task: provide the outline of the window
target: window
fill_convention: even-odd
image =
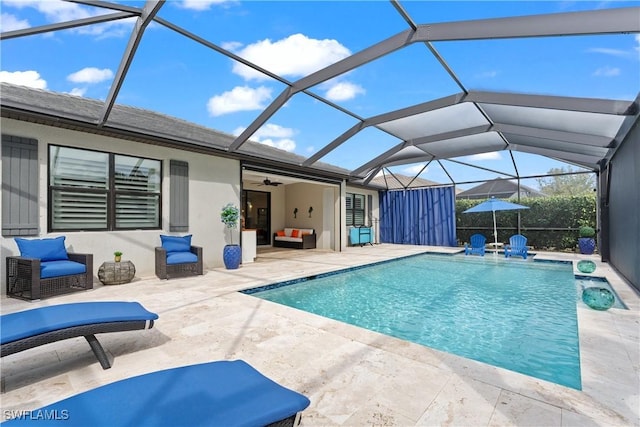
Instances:
[[[365,199],[364,195],[358,194],[346,193],[346,226],[363,226],[365,222]]]
[[[161,212],[161,162],[157,160],[51,145],[49,149],[49,227],[50,231],[146,229],[160,228]]]

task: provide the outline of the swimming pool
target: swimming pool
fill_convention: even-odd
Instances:
[[[425,254],[319,276],[243,291],[258,297],[454,354],[494,365],[576,389],[581,389],[578,331],[576,308],[576,285],[571,264],[521,262],[493,257],[464,257]]]

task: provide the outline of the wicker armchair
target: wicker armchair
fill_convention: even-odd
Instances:
[[[171,264],[167,264],[167,250],[163,247],[155,247],[155,275],[161,279],[165,279],[190,276],[203,274],[203,270],[202,247],[194,246],[190,246],[190,252],[197,256],[197,262],[189,263]]]
[[[68,253],[68,260],[86,265],[86,273],[45,278],[41,278],[41,259],[18,256],[10,256],[6,258],[6,279],[8,296],[28,300],[34,300],[67,293],[85,290],[93,288],[93,254]]]

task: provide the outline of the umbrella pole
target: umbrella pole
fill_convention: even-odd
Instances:
[[[498,241],[497,236],[497,232],[496,219],[495,210],[493,210],[493,216],[494,234],[494,239],[495,247],[494,245],[495,252],[497,255]]]

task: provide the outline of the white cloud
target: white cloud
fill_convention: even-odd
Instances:
[[[483,153],[472,155],[467,157],[468,160],[472,160],[476,161],[481,160],[501,160],[502,158],[500,152],[486,152],[488,153]]]
[[[620,49],[602,48],[592,48],[588,50],[590,52],[603,54],[612,56],[616,56],[621,57],[628,56],[628,51]]]
[[[296,142],[291,138],[296,134],[293,129],[274,124],[267,123],[255,132],[250,139],[256,142],[290,152],[294,151],[296,147]],[[240,135],[246,128],[241,127],[234,130],[233,134],[236,136]]]
[[[302,34],[294,34],[284,39],[273,42],[269,39],[262,40],[241,49],[235,53],[253,63],[276,74],[287,77],[303,77],[349,56],[351,52],[337,41],[330,39],[319,40],[310,38]],[[247,80],[261,80],[268,79],[268,77],[235,61],[232,71]]]
[[[265,139],[263,140],[257,141],[262,144],[280,149],[285,151],[292,152],[296,149],[296,144],[294,140],[288,139],[272,140],[274,139]]]
[[[477,77],[480,78],[495,78],[498,74],[498,72],[494,70],[490,71],[486,71],[478,74]]]
[[[87,88],[74,88],[68,93],[75,96],[83,97],[87,90]]]
[[[611,77],[617,76],[620,75],[620,69],[607,66],[597,69],[593,74],[594,76]]]
[[[355,98],[359,94],[364,94],[366,91],[360,86],[356,84],[348,82],[338,82],[328,89],[326,93],[326,98],[332,101],[342,101],[349,100]]]
[[[295,133],[293,129],[274,124],[270,124],[268,123],[261,127],[252,137],[253,138],[261,139],[265,137],[274,137],[279,138],[292,137]]]
[[[214,96],[210,98],[207,104],[207,109],[210,115],[217,116],[239,111],[248,111],[261,109],[265,108],[265,103],[272,98],[271,94],[272,90],[263,86],[254,89],[246,86],[241,87],[236,87],[231,90],[219,95]]]
[[[423,171],[424,164],[418,164],[405,168],[402,172],[410,176],[415,176],[422,171],[422,173],[427,173],[429,168],[425,168]]]
[[[227,50],[231,51],[235,51],[241,48],[243,45],[241,42],[233,41],[229,42],[225,42],[221,43],[221,47]]]
[[[0,28],[1,32],[5,32],[23,29],[28,28],[31,26],[27,20],[22,20],[11,14],[7,13],[2,13],[0,16]]]
[[[227,0],[184,0],[178,4],[180,7],[193,10],[202,11],[210,9],[212,5],[218,5],[230,2]]]
[[[36,10],[45,16],[45,19],[51,23],[57,23],[86,18],[106,14],[107,12],[101,10],[84,7],[78,4],[60,1],[24,0],[3,0],[2,2],[4,7],[11,7],[19,9],[26,8],[31,8]],[[129,18],[106,23],[83,26],[70,30],[78,33],[99,36],[102,38],[113,36],[122,36],[130,33],[130,29],[135,22],[135,18]]]
[[[110,69],[100,69],[93,67],[87,67],[83,69],[71,74],[67,76],[67,80],[76,83],[98,83],[112,78],[114,74]]]
[[[0,81],[14,84],[24,86],[40,89],[46,89],[47,85],[46,80],[42,79],[39,73],[36,71],[29,70],[31,71],[18,71],[14,72],[0,71]]]

